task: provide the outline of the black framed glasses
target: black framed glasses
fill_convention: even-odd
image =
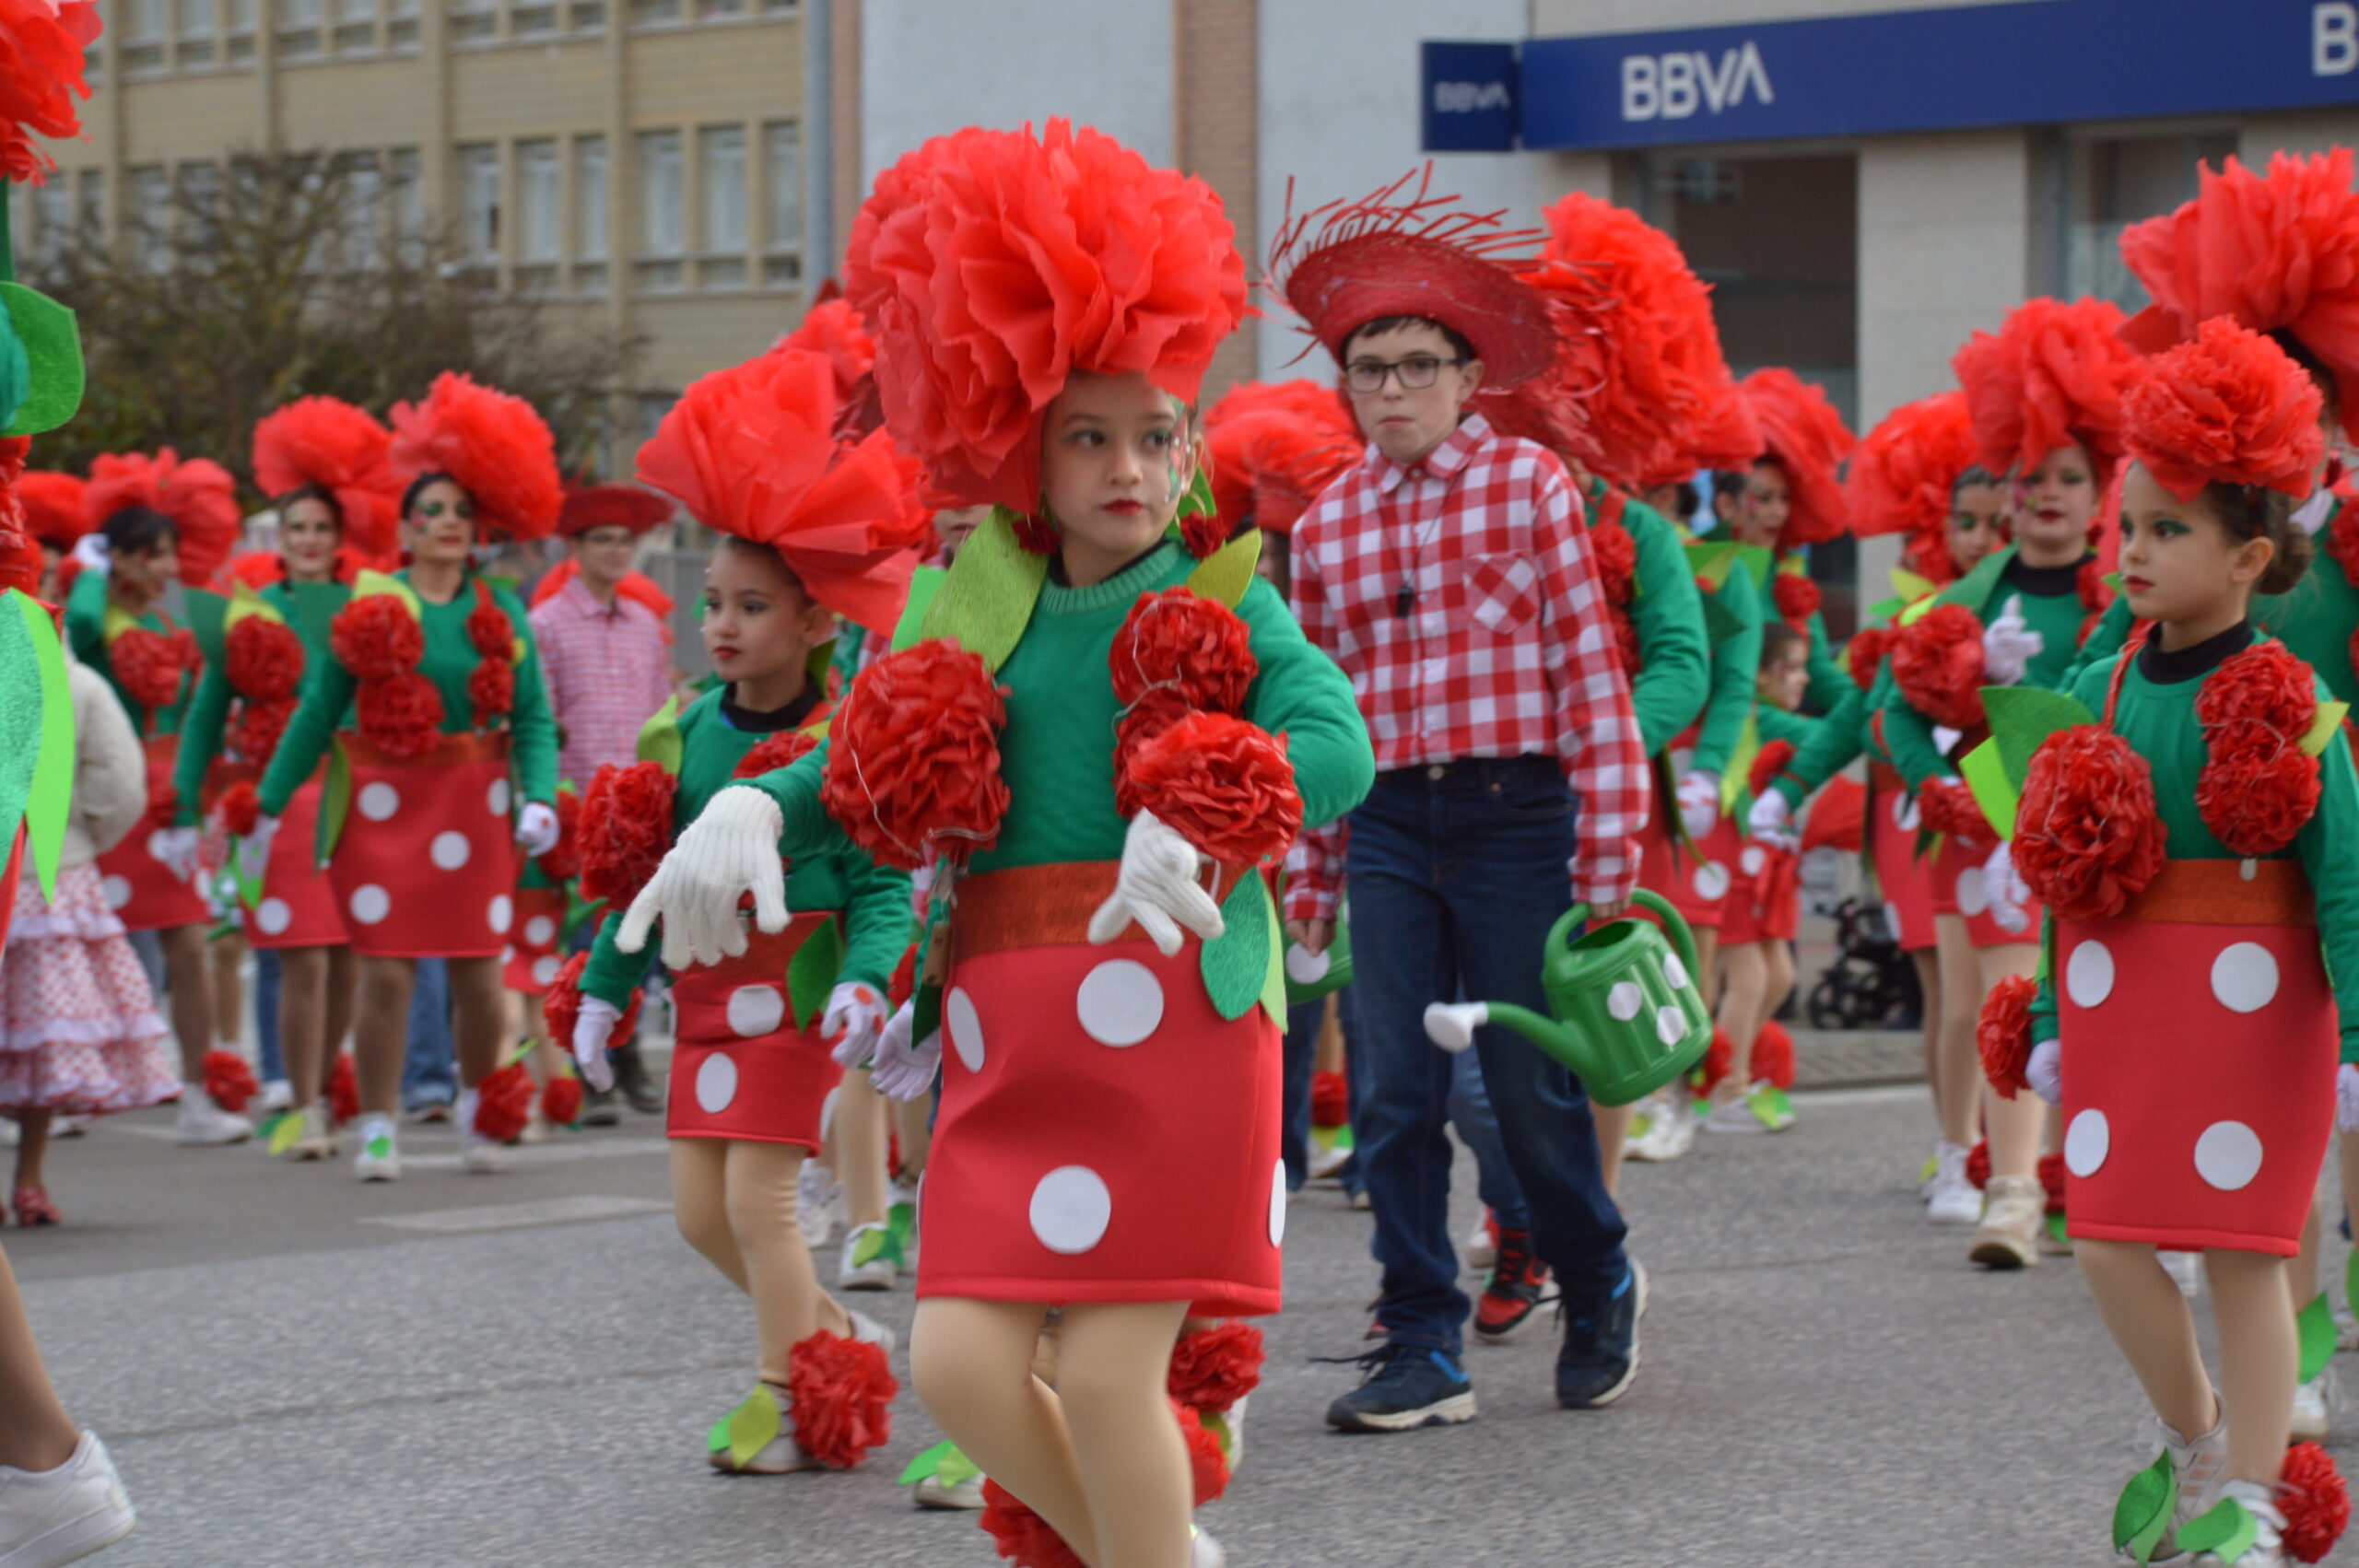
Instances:
[[[1380,393],[1389,379],[1397,376],[1403,391],[1426,390],[1435,385],[1442,367],[1463,365],[1468,361],[1458,357],[1445,358],[1426,355],[1414,355],[1391,362],[1370,359],[1353,360],[1345,369],[1345,382],[1352,392],[1363,394]]]

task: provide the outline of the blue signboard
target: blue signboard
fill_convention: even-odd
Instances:
[[[1428,41],[1422,43],[1422,142],[1426,152],[1506,151],[1515,147],[1517,130],[1517,46],[1512,43]]]
[[[2278,110],[2359,103],[2359,0],[2021,0],[2012,3],[1651,32],[1532,40],[1522,46],[1517,103],[1522,145],[1548,148],[1615,148]],[[1426,114],[1429,147],[1435,121],[1430,101]]]

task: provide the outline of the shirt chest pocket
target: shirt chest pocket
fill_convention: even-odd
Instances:
[[[1475,556],[1469,564],[1465,579],[1466,613],[1473,622],[1498,637],[1512,637],[1532,626],[1543,607],[1539,569],[1529,557],[1519,553]]]

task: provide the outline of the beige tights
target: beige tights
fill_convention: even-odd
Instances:
[[[836,1173],[843,1188],[849,1224],[884,1223],[888,1216],[889,1102],[874,1089],[868,1071],[855,1070],[843,1073],[832,1121]]]
[[[758,1343],[757,1376],[782,1387],[788,1382],[792,1347],[822,1328],[847,1335],[851,1325],[844,1309],[822,1292],[795,1214],[796,1181],[806,1152],[799,1145],[701,1138],[675,1138],[670,1143],[675,1221],[683,1237],[752,1300]]]

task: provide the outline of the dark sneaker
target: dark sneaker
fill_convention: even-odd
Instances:
[[[663,1089],[653,1082],[643,1062],[637,1042],[612,1049],[611,1056],[618,1091],[632,1109],[643,1115],[656,1115],[664,1109]]]
[[[1564,1337],[1555,1369],[1558,1403],[1567,1409],[1599,1408],[1614,1403],[1628,1390],[1639,1364],[1639,1324],[1647,1305],[1648,1281],[1643,1267],[1632,1259],[1624,1279],[1609,1291],[1564,1292],[1559,1313]]]
[[[1346,1432],[1400,1432],[1426,1426],[1462,1423],[1474,1418],[1477,1407],[1472,1386],[1456,1357],[1438,1350],[1388,1342],[1356,1360],[1367,1370],[1360,1387],[1332,1402],[1326,1415],[1330,1425]]]
[[[619,1125],[621,1118],[617,1094],[614,1089],[585,1093],[580,1119],[581,1125],[587,1127],[612,1127]]]
[[[1541,1306],[1554,1295],[1549,1270],[1532,1254],[1529,1232],[1500,1230],[1496,1245],[1496,1263],[1488,1284],[1475,1304],[1474,1327],[1478,1338],[1488,1343],[1506,1343],[1534,1320]]]

